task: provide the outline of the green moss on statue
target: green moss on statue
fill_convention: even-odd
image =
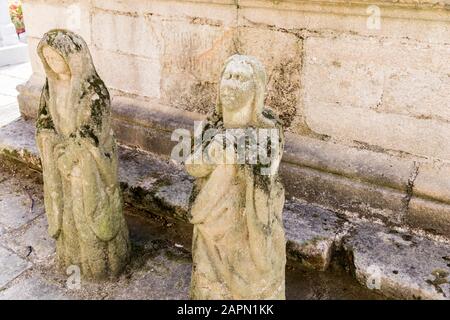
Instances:
[[[96,73],[87,45],[78,35],[66,30],[53,30],[45,34],[37,49],[47,76],[46,84],[42,92],[38,117],[36,124],[37,130],[36,137],[42,161],[44,180],[44,197],[50,235],[57,241],[57,259],[62,269],[72,265],[79,265],[85,278],[104,279],[119,274],[129,259],[129,240],[128,231],[122,210],[122,199],[118,181],[118,161],[116,143],[111,126],[109,93],[103,82]]]

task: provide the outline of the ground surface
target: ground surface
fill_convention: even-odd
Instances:
[[[30,63],[21,64],[10,66],[5,66],[0,68],[0,127],[20,117],[17,99],[18,93],[16,89],[17,85],[21,84],[27,81],[31,75],[32,72]]]
[[[54,269],[54,242],[47,234],[47,225],[43,205],[40,175],[2,162],[0,169],[0,299],[188,299],[191,265],[190,251],[191,233],[190,225],[158,217],[144,218],[134,209],[126,207],[126,215],[131,235],[133,251],[132,261],[118,281],[113,281],[96,284],[82,281],[79,288],[71,286],[71,277],[63,271]],[[289,263],[286,276],[287,299],[379,299],[383,297],[359,286],[348,274],[336,267],[326,272],[310,272]]]

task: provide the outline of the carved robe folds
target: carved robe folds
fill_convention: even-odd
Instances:
[[[205,128],[213,128],[222,133],[229,129],[252,129],[257,132],[262,129],[274,129],[279,137],[279,149],[272,149],[272,160],[267,171],[260,170],[264,167],[258,162],[251,164],[247,162],[243,164],[215,161],[219,159],[236,159],[231,155],[225,156],[229,151],[219,139],[203,142],[202,150],[193,153],[186,161],[187,171],[197,178],[196,196],[191,209],[191,221],[194,225],[193,252],[193,265],[191,289],[191,297],[195,299],[285,299],[285,239],[282,220],[282,214],[284,203],[284,189],[278,177],[278,166],[281,159],[283,147],[283,134],[281,124],[271,111],[264,108],[264,95],[266,80],[264,68],[255,58],[245,56],[235,55],[227,61],[222,73],[216,109]]]
[[[66,30],[53,30],[45,34],[38,47],[38,53],[42,61],[47,77],[47,81],[42,93],[38,117],[36,138],[43,165],[45,206],[49,225],[49,234],[57,240],[57,258],[61,267],[66,268],[71,265],[79,266],[84,277],[99,279],[118,275],[128,261],[129,255],[129,246],[128,231],[122,211],[122,199],[118,182],[117,147],[110,123],[110,100],[108,90],[95,71],[87,45],[78,35]]]

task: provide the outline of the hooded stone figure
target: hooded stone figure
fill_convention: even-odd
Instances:
[[[122,210],[122,200],[118,180],[118,166],[117,147],[111,126],[110,111],[110,97],[107,89],[95,70],[88,47],[81,37],[67,30],[52,30],[44,35],[37,48],[38,54],[42,61],[47,77],[45,86],[42,92],[36,125],[37,129],[36,138],[41,157],[44,180],[44,199],[50,234],[56,241],[57,256],[58,264],[63,268],[73,265],[80,267],[83,277],[100,279],[118,275],[128,261],[129,253],[128,231]]]
[[[257,133],[263,129],[275,130],[278,148],[274,148],[275,143],[266,146],[271,153],[271,161],[269,165],[247,159],[243,162],[236,161],[236,142],[230,150],[220,139],[203,139],[202,147],[197,150],[186,160],[186,168],[189,174],[197,178],[191,210],[191,222],[194,226],[193,244],[192,248],[193,260],[191,295],[192,299],[285,299],[285,269],[286,259],[285,238],[282,220],[282,213],[285,199],[284,190],[278,175],[278,168],[282,155],[284,143],[283,133],[280,120],[268,109],[264,107],[266,76],[263,65],[253,57],[238,55],[233,55],[225,64],[220,80],[217,105],[213,114],[204,128],[203,133],[215,128],[220,133],[230,130],[243,129],[254,129]],[[231,163],[222,159],[235,159]]]

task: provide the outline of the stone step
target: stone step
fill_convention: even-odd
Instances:
[[[371,223],[366,221],[352,225],[351,229],[342,241],[342,247],[353,267],[352,272],[360,283],[369,287],[380,291],[387,296],[403,299],[450,299],[450,245],[433,241],[425,238],[389,229],[384,226]]]
[[[290,199],[285,202],[284,219],[287,241],[287,253],[290,260],[294,260],[308,268],[322,271],[327,270],[332,262],[338,260],[343,262],[361,284],[392,298],[425,299],[450,299],[450,287],[448,276],[450,269],[450,244],[434,241],[421,237],[391,230],[385,226],[366,221],[349,220],[330,211],[297,199]],[[193,179],[185,173],[182,167],[168,159],[125,146],[121,146],[119,152],[120,169],[119,174],[125,202],[141,210],[184,221],[188,221],[189,211],[189,200],[193,185]],[[35,170],[40,170],[40,163],[34,137],[34,126],[32,122],[18,120],[0,128],[0,155],[20,162]]]

